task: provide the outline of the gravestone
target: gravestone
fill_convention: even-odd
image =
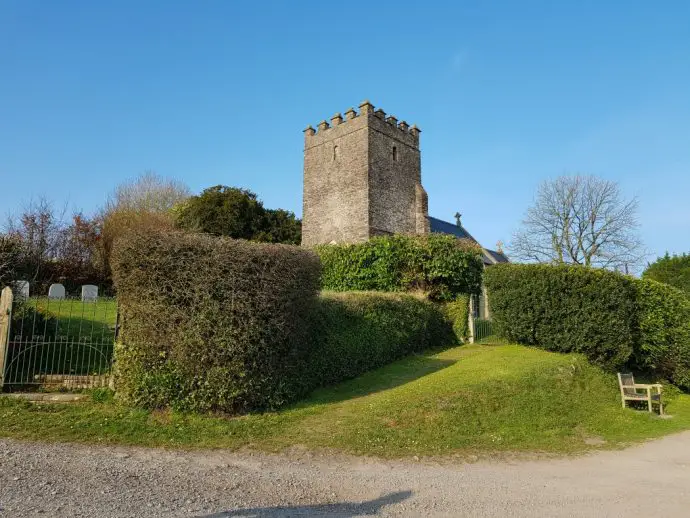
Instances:
[[[66,294],[65,289],[63,285],[59,283],[55,283],[50,285],[48,295],[49,299],[61,300],[65,299]]]
[[[29,281],[21,280],[15,283],[18,298],[28,299],[30,295],[30,285]]]
[[[81,298],[82,302],[95,302],[98,297],[98,287],[94,285],[83,285],[81,292]]]

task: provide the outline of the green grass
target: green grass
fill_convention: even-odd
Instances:
[[[393,457],[420,455],[489,455],[502,452],[530,452],[569,453],[591,449],[591,439],[606,441],[603,447],[616,447],[690,428],[690,395],[672,394],[667,409],[675,418],[665,420],[641,411],[621,408],[615,376],[592,366],[579,356],[558,354],[514,345],[487,346],[477,345],[413,356],[331,388],[320,390],[304,401],[282,411],[238,417],[185,415],[164,411],[147,411],[119,406],[106,392],[98,392],[93,402],[68,405],[49,404],[35,405],[0,398],[0,435],[14,438],[202,448],[250,448],[275,451],[297,445],[313,448],[331,448],[345,452]]]
[[[36,334],[45,334],[55,336],[65,336],[76,339],[87,337],[93,341],[105,341],[114,337],[114,329],[117,313],[117,303],[115,299],[109,298],[100,298],[95,302],[84,302],[75,299],[51,300],[46,297],[28,299],[28,304],[49,319],[43,330],[40,326],[32,331]]]

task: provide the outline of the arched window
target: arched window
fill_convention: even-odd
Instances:
[[[398,157],[397,148],[396,146],[393,146],[392,151],[392,157],[393,161],[398,161]]]
[[[339,148],[336,144],[333,148],[333,161],[335,161],[339,156]]]

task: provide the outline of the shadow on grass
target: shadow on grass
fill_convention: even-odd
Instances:
[[[343,518],[378,514],[383,507],[404,501],[412,495],[412,491],[408,490],[390,494],[373,500],[360,503],[341,503],[284,507],[280,506],[240,509],[208,515],[204,518],[219,518],[242,517],[248,518],[259,517],[308,516],[331,516]]]
[[[331,386],[318,389],[313,392],[303,401],[295,405],[296,408],[318,404],[333,403],[365,396],[399,386],[410,382],[432,373],[439,371],[454,364],[457,360],[444,360],[431,357],[436,351],[431,351],[424,355],[413,355],[378,369],[364,373],[356,378]]]

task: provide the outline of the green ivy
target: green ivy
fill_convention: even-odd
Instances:
[[[322,289],[336,291],[380,291],[391,292],[424,291],[433,300],[447,301],[453,300],[460,294],[479,293],[483,267],[480,247],[474,243],[443,234],[431,234],[423,236],[396,235],[376,237],[364,243],[336,245],[322,245],[315,248],[323,264]]]

